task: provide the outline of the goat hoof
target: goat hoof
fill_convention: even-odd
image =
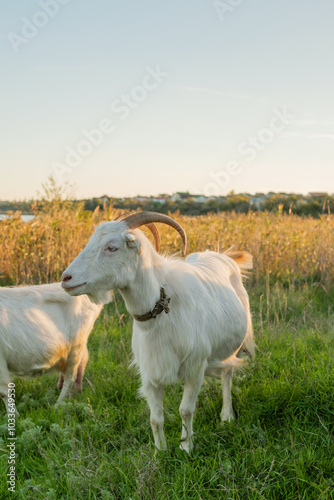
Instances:
[[[231,413],[221,414],[221,420],[222,424],[224,422],[230,422],[234,420],[235,420],[235,416],[233,412]]]
[[[180,447],[181,450],[187,452],[185,453],[190,454],[193,448],[193,445],[187,442],[181,442]]]

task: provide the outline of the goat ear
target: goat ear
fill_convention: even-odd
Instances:
[[[136,239],[134,235],[130,233],[129,232],[126,236],[126,243],[129,248],[137,248],[137,243]]]

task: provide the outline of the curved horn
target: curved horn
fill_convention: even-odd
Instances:
[[[139,227],[145,225],[152,223],[164,223],[174,228],[180,235],[182,239],[184,248],[184,255],[186,252],[187,240],[185,232],[181,225],[177,223],[174,219],[166,215],[154,212],[145,212],[145,211],[130,215],[123,219],[123,220],[131,230]]]
[[[157,226],[153,223],[149,223],[144,225],[150,230],[154,237],[155,241],[156,249],[157,253],[159,252],[160,248],[160,244],[161,240],[160,239],[160,235]]]
[[[160,249],[160,245],[161,241],[159,232],[157,226],[153,223],[148,223],[144,225],[151,231],[155,241],[156,250],[158,253]],[[117,217],[117,218],[113,220],[117,221],[122,221],[129,217],[130,213],[132,212],[125,212]]]

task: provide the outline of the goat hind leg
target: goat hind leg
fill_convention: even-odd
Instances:
[[[57,386],[57,389],[60,389],[58,390],[62,389],[64,381],[64,377],[62,373],[61,374],[60,372]]]
[[[232,398],[231,391],[233,372],[233,368],[223,368],[221,374],[222,387],[223,397],[223,404],[221,414],[221,422],[227,421],[234,420],[235,417],[232,404]]]

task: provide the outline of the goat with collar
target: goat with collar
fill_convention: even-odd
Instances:
[[[205,375],[221,377],[223,389],[222,421],[234,418],[231,396],[232,368],[243,363],[240,358],[242,351],[254,356],[253,334],[248,296],[242,282],[242,272],[252,268],[252,257],[246,252],[228,252],[221,254],[210,251],[192,254],[185,259],[159,255],[138,227],[159,222],[169,224],[180,233],[186,250],[186,236],[182,227],[170,217],[150,212],[141,212],[116,221],[104,222],[98,227],[85,248],[64,272],[62,286],[71,295],[87,294],[94,302],[105,301],[111,289],[119,289],[125,301],[127,309],[134,317],[132,344],[134,363],[139,369],[142,383],[141,391],[148,403],[151,411],[151,423],[155,444],[158,449],[167,449],[163,429],[163,404],[164,386],[180,380],[184,381],[184,392],[179,411],[182,419],[181,448],[189,452],[193,447],[193,434],[192,423],[197,398]],[[149,315],[159,304],[163,307],[158,314]]]

